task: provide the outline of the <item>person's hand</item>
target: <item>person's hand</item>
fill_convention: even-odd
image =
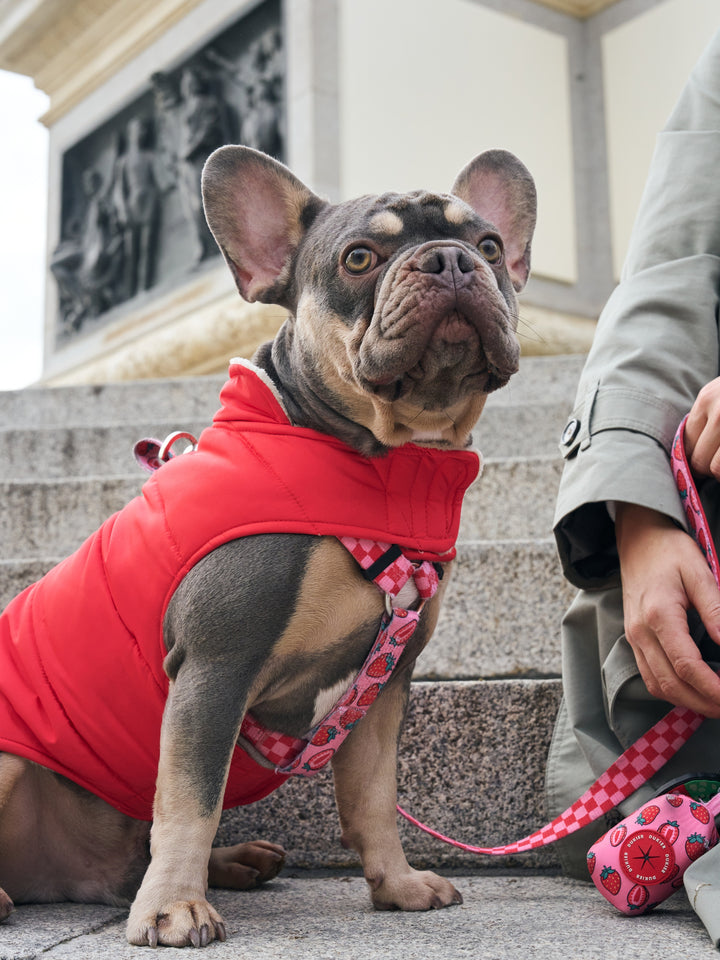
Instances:
[[[691,606],[697,611],[712,639],[720,645],[720,591],[701,551],[693,539],[663,514],[634,504],[617,503],[616,536],[621,572],[626,636],[634,652],[640,673],[650,693],[675,705],[686,706],[708,717],[720,718],[720,678],[704,661],[688,630],[687,611]]]
[[[692,471],[699,476],[712,476],[720,480],[720,378],[716,378],[701,389],[690,411],[685,429],[685,449]]]

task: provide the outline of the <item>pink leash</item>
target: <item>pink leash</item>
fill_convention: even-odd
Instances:
[[[469,845],[450,838],[430,828],[413,817],[398,805],[397,810],[409,822],[435,838],[471,853],[490,855],[501,855],[524,852],[547,845],[584,827],[615,807],[642,785],[671,759],[703,722],[703,716],[688,708],[675,707],[622,754],[577,801],[550,823],[521,840],[503,846],[485,847]],[[692,534],[701,548],[716,579],[720,586],[718,559],[684,449],[684,432],[687,416],[679,426],[671,449],[671,467]]]
[[[387,608],[378,638],[352,687],[305,738],[298,739],[264,729],[250,714],[246,715],[242,732],[281,773],[311,775],[324,767],[382,690],[415,628],[423,603],[434,595],[438,582],[437,572],[431,563],[413,564],[391,545],[341,536],[341,540],[373,582],[385,593]],[[701,725],[703,716],[687,708],[675,707],[632,746],[574,803],[548,825],[520,840],[503,846],[483,847],[462,843],[433,830],[397,806],[398,812],[412,824],[437,839],[471,853],[493,855],[519,853],[545,846],[582,828],[617,806],[663,767]],[[684,419],[679,427],[671,450],[671,466],[693,536],[701,547],[718,583],[720,566],[684,450]],[[156,440],[139,441],[134,453],[142,467],[152,473],[175,455],[170,448],[179,440],[188,440],[192,451],[195,440],[188,434],[180,431],[170,435],[162,445]],[[400,592],[410,580],[421,603],[415,610],[398,600]]]

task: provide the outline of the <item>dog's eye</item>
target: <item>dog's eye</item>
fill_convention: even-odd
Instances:
[[[491,237],[486,237],[478,244],[478,251],[485,260],[491,264],[498,264],[502,257],[502,246],[498,241]]]
[[[344,265],[348,272],[355,275],[362,274],[373,268],[377,262],[377,256],[370,248],[363,246],[359,246],[349,250],[344,259]]]

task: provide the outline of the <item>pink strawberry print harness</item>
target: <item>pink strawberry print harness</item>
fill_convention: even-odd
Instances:
[[[412,563],[397,548],[389,544],[340,536],[340,541],[356,559],[365,573],[386,595],[386,610],[381,621],[379,634],[357,676],[348,690],[304,738],[296,738],[267,730],[249,713],[245,716],[240,733],[279,773],[289,775],[312,775],[327,764],[353,728],[361,721],[388,681],[416,627],[424,603],[436,593],[439,580],[438,569],[431,562]],[[414,610],[396,603],[401,592],[419,597],[420,603]]]

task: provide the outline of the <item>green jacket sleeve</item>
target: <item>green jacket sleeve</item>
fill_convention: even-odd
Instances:
[[[700,388],[719,374],[718,297],[720,286],[720,31],[697,64],[664,131],[659,135],[621,280],[605,307],[579,385],[575,406],[560,445],[566,461],[556,507],[555,533],[566,576],[579,587],[605,586],[618,577],[614,527],[607,504],[613,501],[632,502],[659,510],[684,525],[684,518],[669,468],[668,452],[677,425],[690,408]]]

